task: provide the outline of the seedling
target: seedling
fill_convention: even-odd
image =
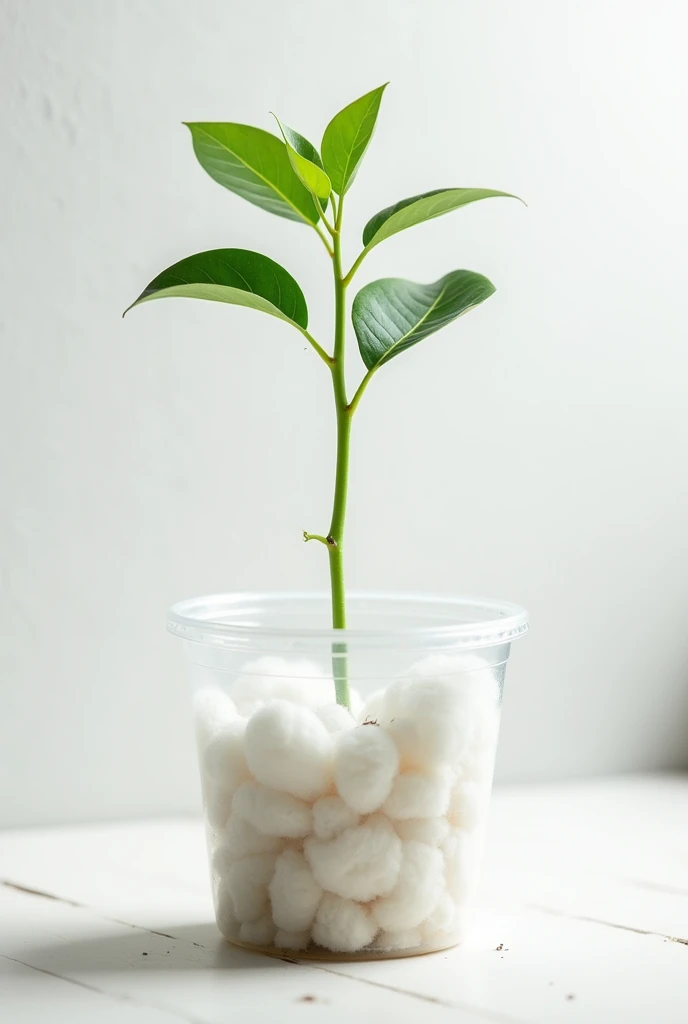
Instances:
[[[518,198],[492,188],[441,188],[398,201],[371,217],[362,233],[363,248],[346,272],[341,261],[344,202],[372,137],[385,85],[359,98],[335,115],[326,128],[319,151],[299,133],[277,120],[281,138],[260,128],[234,123],[188,122],[197,161],[215,181],[253,204],[273,214],[306,225],[317,234],[332,264],[334,283],[334,336],[331,351],[308,332],[308,309],[301,288],[287,270],[265,255],[249,250],[230,248],[201,252],[181,260],[154,278],[129,308],[151,300],[168,297],[190,297],[247,306],[279,318],[301,332],[330,372],[333,387],[337,429],[335,482],[331,520],[326,534],[304,533],[304,540],[322,543],[328,552],[332,602],[332,623],[335,630],[347,627],[344,552],[351,426],[354,415],[373,376],[393,358],[486,300],[496,289],[484,275],[468,270],[454,270],[427,286],[394,277],[374,281],[363,287],[353,299],[351,315],[358,346],[366,371],[353,395],[348,395],[345,378],[347,289],[368,253],[396,233],[490,196]],[[333,663],[337,702],[349,707],[345,644],[334,644]]]

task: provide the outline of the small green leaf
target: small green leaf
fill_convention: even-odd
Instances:
[[[486,299],[496,291],[494,285],[483,275],[465,270],[457,270],[446,275],[437,282],[425,285],[401,279],[382,279],[366,285],[355,297],[352,309],[352,319],[363,361],[369,371],[376,368],[441,328]]]
[[[307,329],[308,315],[305,298],[298,284],[286,270],[268,257],[256,252],[240,249],[216,249],[192,255],[169,267],[151,281],[141,294],[126,311],[144,302],[166,297],[189,297],[229,303],[253,308],[275,316],[302,330]]]
[[[310,192],[322,200],[327,200],[332,189],[329,178],[323,169],[321,158],[313,145],[297,132],[287,126],[282,124],[277,116],[273,114],[283,136],[290,162],[297,176]]]
[[[199,163],[215,181],[252,203],[274,214],[293,220],[316,224],[320,218],[311,195],[295,173],[289,160],[285,144],[274,135],[256,127],[232,123],[186,123],[192,134],[194,150]]]
[[[417,195],[400,201],[376,214],[366,225],[363,232],[363,243],[367,251],[395,233],[423,222],[432,219],[479,200],[492,197],[500,197],[519,198],[508,193],[489,189],[467,188],[455,188],[453,189],[440,189]]]
[[[338,113],[330,122],[324,132],[321,149],[324,168],[331,180],[333,189],[338,195],[343,195],[351,184],[372,136],[383,92],[388,82],[353,102]]]

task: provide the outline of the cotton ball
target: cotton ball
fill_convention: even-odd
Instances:
[[[280,698],[302,705],[316,706],[330,701],[334,685],[332,681],[323,677],[322,669],[316,664],[307,660],[290,660],[273,656],[264,656],[245,665],[233,685],[232,692],[240,713],[248,717],[270,700]]]
[[[218,888],[215,901],[215,914],[218,927],[224,936],[231,939],[237,936],[239,929],[239,923],[235,915],[233,902],[228,887],[223,883]]]
[[[252,781],[248,781],[239,786],[233,797],[233,812],[244,818],[261,832],[267,835],[295,838],[302,838],[312,831],[312,814],[310,806],[292,795],[274,790]]]
[[[385,930],[393,931],[417,928],[436,906],[444,886],[444,865],[442,853],[438,848],[414,841],[407,841],[402,844],[402,856],[398,882],[390,895],[376,901],[371,908],[377,923]]]
[[[255,921],[245,921],[240,926],[238,937],[242,941],[260,947],[272,946],[275,938],[276,930],[274,922],[268,913]]]
[[[404,679],[392,684],[385,693],[384,715],[391,721],[387,729],[397,744],[404,765],[422,768],[438,763],[451,763],[466,749],[471,733],[472,723],[456,686],[449,680]]]
[[[325,726],[329,733],[335,733],[346,729],[350,729],[354,727],[356,723],[352,713],[341,705],[335,703],[331,703],[321,706],[315,710],[316,715]]]
[[[416,928],[414,929],[391,931],[382,931],[376,939],[374,945],[376,949],[393,951],[414,948],[420,946],[422,942],[422,938],[420,929]]]
[[[231,812],[232,792],[213,784],[208,779],[202,779],[202,785],[203,799],[206,819],[211,829],[222,829],[226,825]]]
[[[247,723],[245,753],[249,768],[256,779],[267,786],[307,800],[314,800],[328,788],[331,777],[332,739],[326,728],[311,710],[291,704],[283,700],[274,700],[254,713]]]
[[[310,927],[323,894],[322,889],[316,882],[305,858],[299,851],[289,849],[283,851],[277,859],[274,874],[269,887],[273,919],[279,928],[288,932],[301,932]]]
[[[448,815],[452,825],[465,831],[471,831],[487,819],[489,799],[489,791],[485,786],[469,780],[459,780],[452,789]]]
[[[312,938],[317,944],[334,952],[342,952],[353,953],[367,946],[373,939],[377,931],[377,925],[365,907],[354,901],[330,894],[325,894],[319,906],[312,932]]]
[[[398,752],[394,743],[384,730],[374,725],[364,725],[338,735],[335,747],[334,766],[334,778],[338,791],[347,804],[354,810],[362,814],[368,814],[378,809],[389,795],[399,764]]]
[[[310,935],[308,931],[300,932],[289,932],[278,928],[274,941],[275,946],[281,949],[302,950],[306,949],[310,941]]]
[[[394,822],[396,832],[402,840],[413,840],[433,846],[440,846],[448,837],[450,830],[450,825],[445,817],[431,817],[414,819],[398,820]]]
[[[247,777],[248,771],[244,755],[244,740],[246,725],[245,719],[238,718],[217,728],[209,739],[203,750],[201,758],[203,773],[213,784],[232,792],[243,777]]]
[[[312,809],[313,819],[313,830],[316,837],[321,840],[329,840],[349,828],[357,826],[360,820],[359,816],[338,796],[324,796],[315,802]]]
[[[256,853],[277,852],[282,846],[281,840],[277,837],[266,835],[258,830],[249,822],[238,814],[231,814],[227,825],[218,835],[218,844],[213,859],[213,863],[224,864]]]
[[[316,881],[327,891],[343,897],[365,902],[391,892],[397,882],[401,860],[401,842],[388,821],[380,815],[369,818],[364,825],[347,829],[330,841],[322,841],[316,838],[310,838],[305,841],[304,850]]]
[[[399,775],[394,781],[391,791],[383,807],[384,812],[392,819],[408,819],[430,817],[439,817],[445,814],[449,803],[452,778],[450,771],[445,768],[438,768],[425,773],[411,772]]]
[[[453,930],[457,917],[457,907],[453,899],[445,892],[441,897],[435,908],[422,924],[421,929],[424,939],[430,941],[439,934],[446,934]]]
[[[477,723],[467,750],[461,758],[459,767],[462,775],[467,778],[477,782],[490,783],[493,775],[499,730],[500,718],[499,708],[492,708],[484,712]]]
[[[204,687],[196,691],[193,700],[193,713],[197,742],[200,748],[204,747],[211,735],[220,727],[227,724],[237,717],[237,709],[231,698],[222,690],[217,687]]]
[[[357,716],[359,723],[367,722],[379,722],[383,715],[384,689],[379,689],[371,694],[363,705]]]
[[[459,831],[454,831],[441,846],[444,858],[447,892],[459,903],[465,903],[470,899],[476,879],[476,869],[477,849],[474,839]]]
[[[232,898],[235,914],[239,922],[256,921],[268,912],[268,886],[273,874],[277,857],[276,853],[263,853],[249,856],[232,863],[227,870],[226,881]]]

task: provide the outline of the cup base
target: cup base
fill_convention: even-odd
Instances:
[[[454,948],[462,943],[464,937],[454,935],[442,941],[408,949],[365,949],[352,953],[337,953],[313,944],[303,950],[279,949],[273,946],[263,947],[242,941],[236,938],[223,936],[228,943],[248,951],[287,961],[355,962],[366,962],[374,960],[387,960],[423,956]]]

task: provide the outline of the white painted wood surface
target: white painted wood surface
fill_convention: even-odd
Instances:
[[[653,776],[553,786],[503,789],[495,794],[483,897],[472,938],[460,949],[412,959],[374,963],[314,964],[261,957],[227,945],[214,926],[209,896],[202,824],[193,818],[0,834],[0,1019],[15,1024],[61,1021],[107,1024],[209,1024],[301,1021],[358,1024],[392,1018],[396,1024],[442,1021],[517,1024],[684,1024],[688,1019],[688,776]]]

